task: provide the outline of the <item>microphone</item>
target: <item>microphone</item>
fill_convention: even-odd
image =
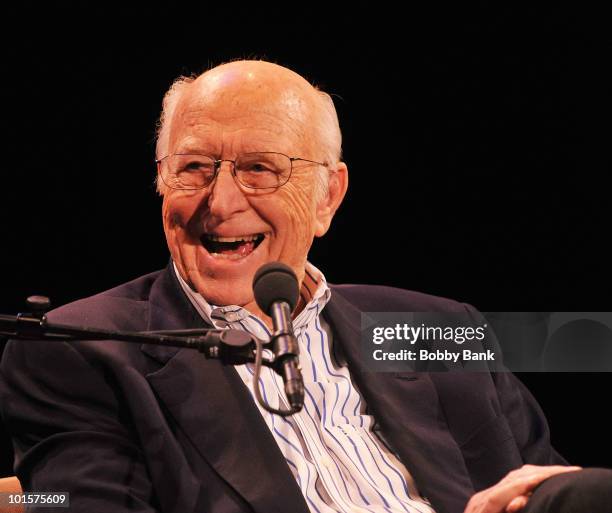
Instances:
[[[272,345],[275,358],[275,371],[282,376],[286,395],[293,410],[297,411],[301,410],[304,400],[304,387],[299,362],[299,346],[293,331],[291,314],[297,303],[299,292],[297,277],[290,267],[280,262],[271,262],[259,268],[254,277],[253,284],[254,296],[259,307],[265,314],[272,318],[274,331],[272,338]]]

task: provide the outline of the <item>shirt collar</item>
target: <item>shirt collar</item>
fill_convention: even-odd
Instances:
[[[305,267],[305,276],[300,291],[300,299],[305,306],[293,320],[293,326],[297,329],[308,322],[311,317],[310,312],[315,311],[319,314],[331,297],[331,291],[322,272],[308,261]],[[215,306],[205,300],[202,295],[192,289],[181,276],[174,262],[173,263],[174,271],[181,287],[202,318],[215,327],[223,327],[230,323],[238,322],[252,315],[249,311],[237,305]]]

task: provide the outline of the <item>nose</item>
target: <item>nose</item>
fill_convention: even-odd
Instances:
[[[234,214],[248,209],[249,205],[247,198],[232,174],[233,163],[228,161],[222,161],[215,179],[210,186],[210,192],[208,200],[209,213],[213,217],[220,221],[231,218]]]

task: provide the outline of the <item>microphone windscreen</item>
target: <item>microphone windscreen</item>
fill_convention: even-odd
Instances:
[[[283,301],[288,303],[292,312],[295,308],[299,295],[298,280],[293,270],[285,264],[280,262],[270,262],[260,267],[255,274],[253,281],[253,286],[254,296],[259,307],[265,314],[270,315],[272,304],[277,301]]]

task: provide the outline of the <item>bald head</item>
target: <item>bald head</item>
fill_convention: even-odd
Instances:
[[[275,64],[263,61],[236,61],[218,66],[202,74],[192,83],[189,93],[200,96],[212,105],[221,102],[225,104],[232,103],[238,108],[258,108],[268,106],[282,106],[289,117],[306,122],[309,111],[315,111],[320,98],[320,92],[299,75],[288,69]]]
[[[172,126],[176,123],[190,123],[190,117],[205,117],[212,120],[222,117],[243,117],[248,115],[282,111],[284,115],[284,126],[271,124],[271,128],[280,131],[291,130],[301,139],[311,140],[317,151],[326,161],[333,165],[340,160],[341,148],[341,135],[335,108],[329,95],[318,90],[297,73],[276,64],[264,61],[235,61],[215,67],[196,77],[181,77],[175,81],[165,96],[158,130],[157,157],[161,158],[170,153],[172,142]],[[319,193],[325,193],[327,172],[322,168],[319,183]],[[158,192],[164,194],[164,185],[158,181]]]

